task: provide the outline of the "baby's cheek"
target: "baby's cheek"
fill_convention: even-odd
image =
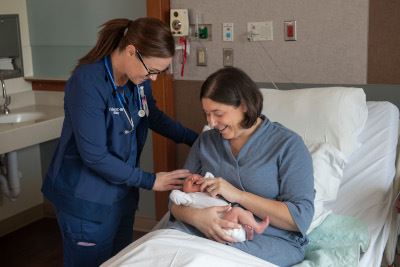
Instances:
[[[182,190],[185,192],[189,192],[188,191],[190,188],[190,186],[186,183],[184,183],[183,186]]]

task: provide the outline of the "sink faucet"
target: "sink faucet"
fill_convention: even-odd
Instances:
[[[5,86],[4,80],[1,80],[1,84],[3,100],[4,101],[3,106],[1,110],[4,114],[9,114],[10,112],[9,108],[8,107],[11,101],[11,97],[7,95],[6,89]]]

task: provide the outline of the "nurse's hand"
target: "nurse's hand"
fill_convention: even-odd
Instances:
[[[156,173],[156,179],[153,186],[153,190],[156,191],[167,191],[177,189],[181,189],[184,181],[185,180],[181,178],[184,178],[191,175],[192,174],[188,171],[190,170],[183,169],[180,169],[169,172],[162,172]]]

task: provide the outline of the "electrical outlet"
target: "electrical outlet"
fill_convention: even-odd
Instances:
[[[197,66],[207,66],[207,57],[206,48],[197,48]]]
[[[227,67],[228,66],[233,66],[233,49],[231,48],[223,48],[223,66]]]

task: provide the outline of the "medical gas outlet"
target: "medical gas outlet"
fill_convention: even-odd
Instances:
[[[186,9],[171,9],[170,12],[170,25],[171,31],[174,36],[188,36],[189,32],[189,23],[188,10]]]

